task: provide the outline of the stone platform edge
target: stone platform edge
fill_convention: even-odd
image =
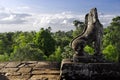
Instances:
[[[111,62],[107,63],[89,63],[75,62],[71,62],[71,60],[69,59],[64,59],[61,64],[60,75],[60,80],[65,80],[63,79],[68,80],[119,80],[120,78],[120,63],[109,63]]]

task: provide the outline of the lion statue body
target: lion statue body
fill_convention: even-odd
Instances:
[[[93,44],[94,50],[95,51],[94,55],[101,55],[101,47],[103,31],[103,27],[98,18],[97,10],[98,9],[94,8],[92,9],[91,9],[90,13],[86,14],[85,19],[85,26],[83,31],[82,34],[81,34],[74,38],[71,42],[71,46],[73,50],[75,50],[78,55],[85,55],[83,54],[85,45],[89,44]]]

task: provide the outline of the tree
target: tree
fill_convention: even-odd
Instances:
[[[119,62],[120,60],[120,47],[119,49],[120,43],[120,16],[115,17],[117,18],[113,18],[111,23],[110,26],[108,26],[105,30],[105,35],[102,37],[104,37],[103,42],[104,49],[106,47],[108,47],[108,45],[111,45],[115,47],[116,49],[116,51],[112,54],[116,54],[116,52],[119,56]]]
[[[112,45],[109,45],[106,47],[105,48],[103,51],[104,56],[105,54],[105,58],[111,61],[117,61],[118,60],[118,56],[116,47]]]
[[[56,42],[56,47],[61,46],[59,47],[63,48],[68,45],[69,45],[69,44],[73,37],[72,38],[72,33],[73,31],[72,30],[67,32],[61,31],[55,32],[53,36]]]
[[[87,47],[86,45],[84,49],[85,51],[86,52],[91,55],[95,54],[94,53],[94,49],[91,47],[87,45]]]
[[[46,56],[48,56],[54,52],[55,50],[55,41],[52,37],[50,33],[51,32],[47,32],[49,31],[47,30],[42,29],[36,34],[35,43],[39,48],[40,49],[43,51]]]
[[[34,38],[35,32],[15,32],[13,36],[12,37],[13,40],[11,41],[13,41],[12,46],[13,49],[10,55],[11,60],[28,60],[26,59],[30,60],[31,59],[32,60],[36,58],[37,59],[35,56],[37,56],[38,53],[40,53],[38,49],[36,49],[35,45],[34,47],[31,45],[29,44],[33,44],[33,40]],[[33,57],[33,58],[30,57],[34,56]],[[29,45],[31,46],[28,46]],[[31,53],[32,52],[34,53]]]
[[[56,60],[60,62],[62,59],[62,55],[61,57],[62,51],[62,49],[60,47],[59,45],[55,52],[55,54]]]
[[[4,45],[3,40],[0,40],[0,54],[4,54]]]
[[[62,48],[61,50],[60,46],[58,46],[55,51],[55,53],[50,55],[48,60],[51,61],[56,61],[61,62],[62,58],[61,53],[62,55]]]
[[[0,36],[0,54],[4,54],[5,53],[10,54],[12,51],[12,47],[13,41],[12,36],[15,34],[11,32],[7,33],[1,33]]]
[[[64,58],[68,58],[71,59],[72,58],[74,53],[76,53],[72,50],[74,49],[72,49],[68,46],[65,46],[61,55],[63,59]]]
[[[11,60],[23,61],[26,60],[24,61],[29,60],[44,60],[44,56],[43,52],[39,49],[31,46],[31,44],[28,44],[23,47],[15,47],[14,51],[12,54],[11,52],[10,59]]]
[[[73,37],[75,37],[82,33],[85,27],[85,24],[84,23],[77,20],[76,20],[74,21],[73,22],[73,23],[76,28],[74,32],[73,30]]]

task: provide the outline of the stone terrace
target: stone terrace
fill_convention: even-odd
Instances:
[[[58,80],[60,72],[59,70],[60,64],[56,62],[48,62],[42,61],[44,62],[32,61],[25,61],[21,62],[0,62],[0,80]]]

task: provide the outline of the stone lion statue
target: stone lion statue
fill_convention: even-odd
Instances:
[[[76,53],[77,54],[81,56],[85,55],[84,54],[84,49],[85,45],[89,44],[93,44],[94,51],[94,55],[101,55],[102,54],[101,51],[102,41],[103,31],[103,27],[98,18],[97,8],[96,10],[96,8],[92,8],[88,14],[86,14],[85,19],[84,25],[85,24],[83,32],[72,40],[71,42],[71,46],[72,48]]]

